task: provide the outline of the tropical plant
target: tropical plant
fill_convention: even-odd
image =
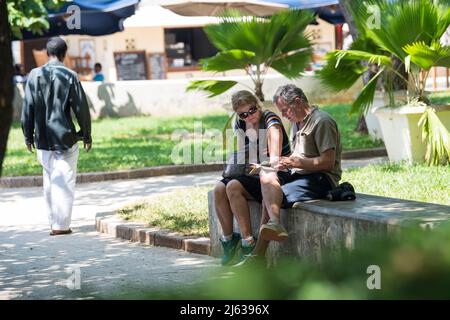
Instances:
[[[206,26],[205,31],[210,41],[221,51],[213,57],[204,59],[200,62],[204,71],[222,72],[232,70],[243,69],[254,83],[254,93],[260,100],[264,101],[263,89],[264,77],[271,67],[289,79],[298,78],[310,62],[312,51],[310,38],[305,32],[306,27],[315,18],[310,11],[290,10],[283,10],[273,15],[269,18],[251,17],[242,17],[238,11],[229,11],[220,17],[220,23]],[[197,80],[190,83],[187,90],[202,90],[208,92],[210,97],[220,95],[238,83],[237,81],[209,80]]]
[[[369,0],[362,2],[356,1],[352,2],[351,10],[360,35],[349,50],[337,50],[327,53],[327,64],[319,73],[319,77],[328,88],[337,91],[348,89],[366,72],[371,64],[378,67],[376,74],[363,88],[353,104],[351,111],[363,113],[367,111],[372,104],[379,79],[383,76],[388,80],[392,80],[393,74],[403,80],[408,87],[408,103],[414,99],[425,102],[428,110],[429,101],[426,95],[425,87],[427,78],[431,68],[435,66],[450,67],[450,46],[445,46],[440,43],[440,39],[450,25],[450,0]],[[429,143],[428,149],[437,152],[427,152],[426,157],[428,163],[448,163],[450,156],[450,136],[447,130],[434,113],[426,111],[420,125],[431,124],[423,128],[423,140],[427,139]],[[392,84],[387,80],[387,90],[390,96],[390,106],[394,105]],[[399,69],[398,64],[394,63],[394,58],[402,61],[406,68],[406,77]],[[436,128],[440,134],[430,131]]]

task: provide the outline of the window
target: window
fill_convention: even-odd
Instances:
[[[200,69],[199,62],[200,59],[214,56],[218,51],[211,43],[202,28],[198,27],[196,28],[183,28],[165,29],[165,47],[167,59],[168,61],[169,71],[175,71],[178,69]]]

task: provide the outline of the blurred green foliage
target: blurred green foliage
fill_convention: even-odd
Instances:
[[[179,299],[341,299],[450,299],[450,225],[446,223],[432,230],[407,229],[389,237],[369,238],[362,240],[354,250],[350,251],[344,248],[336,249],[319,265],[314,265],[302,260],[286,259],[267,269],[261,264],[251,265],[245,268],[221,268],[219,272],[208,274],[209,278],[197,287],[179,292],[163,290],[156,295],[150,294],[145,297],[150,298]],[[368,267],[375,265],[380,268],[380,289],[369,289],[367,283],[373,284],[373,272],[368,272]]]

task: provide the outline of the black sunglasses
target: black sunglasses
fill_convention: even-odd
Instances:
[[[238,114],[239,118],[244,119],[246,119],[248,116],[253,114],[257,112],[258,109],[257,106],[255,106],[251,107],[248,111],[249,112],[243,112]]]

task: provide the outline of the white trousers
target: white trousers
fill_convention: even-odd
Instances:
[[[43,180],[44,196],[49,222],[52,230],[66,230],[70,227],[76,179],[76,170],[79,151],[77,143],[73,147],[65,151],[57,151],[37,150],[37,157],[43,168]]]

